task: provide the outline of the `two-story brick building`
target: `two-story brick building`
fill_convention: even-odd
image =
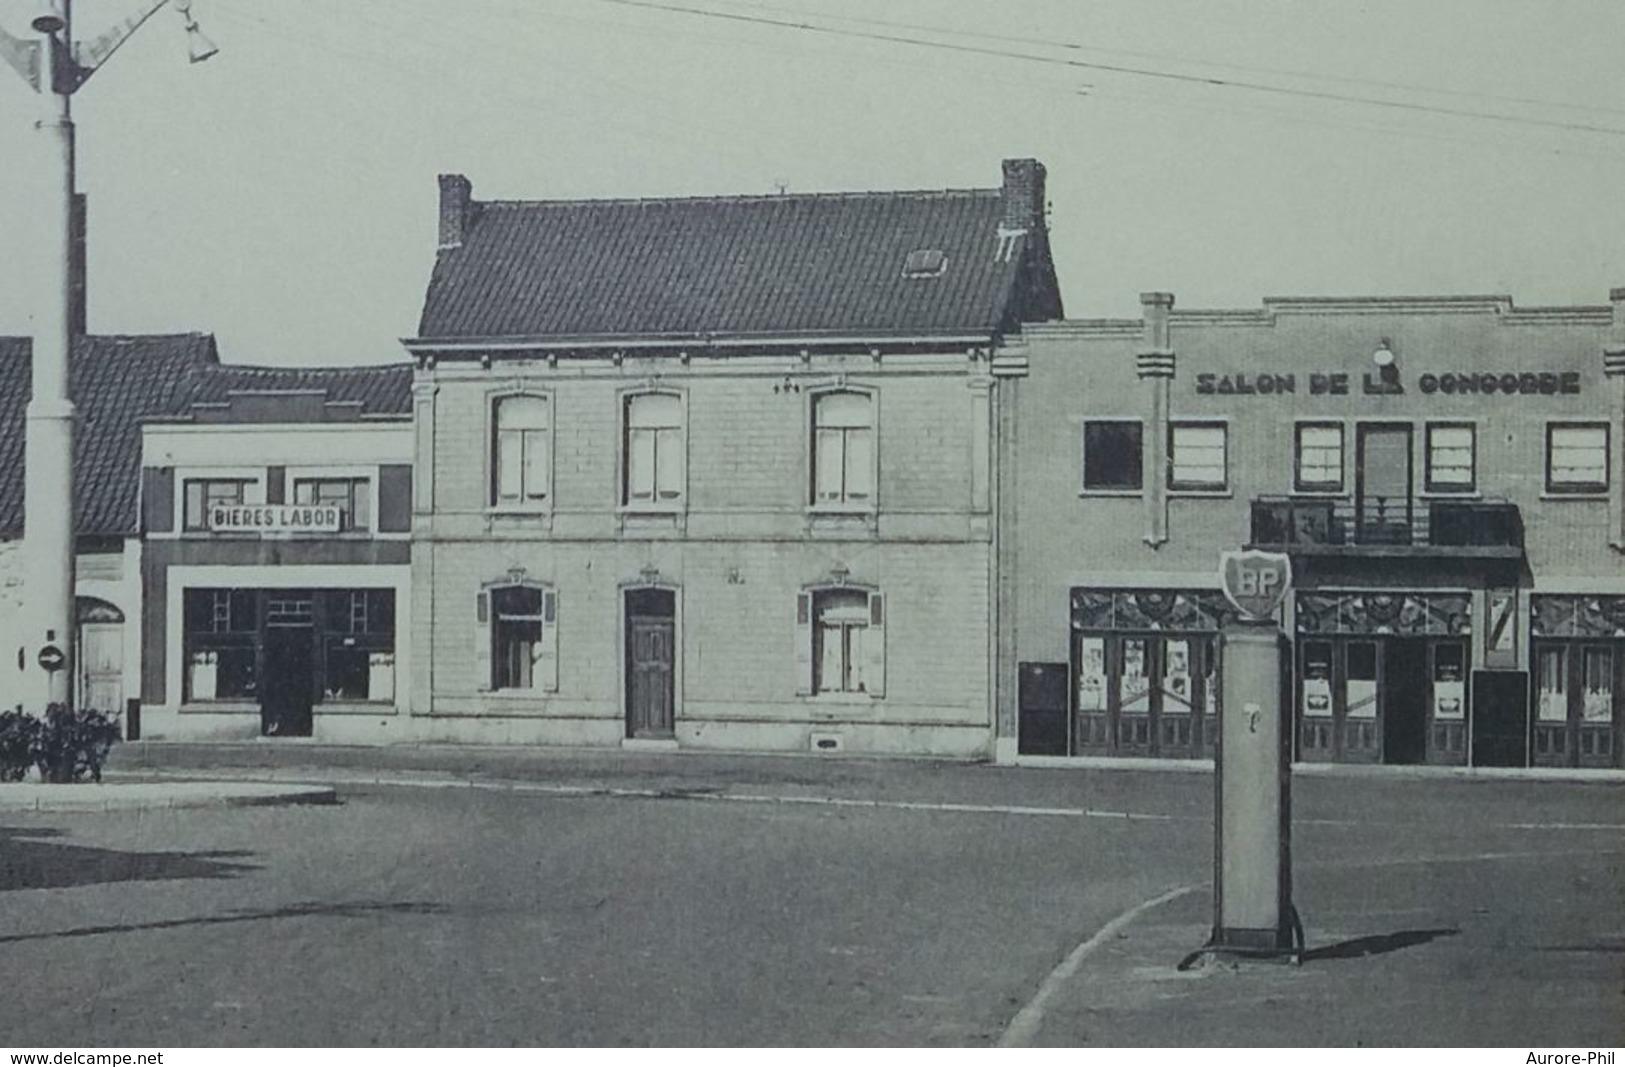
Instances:
[[[329,741],[385,741],[406,739],[410,653],[404,620],[411,618],[410,545],[412,434],[409,364],[342,368],[275,368],[211,363],[195,369],[166,415],[145,420],[137,446],[142,532],[140,564],[143,734],[156,739],[312,736]]]
[[[978,755],[991,749],[995,363],[1001,344],[1027,321],[1059,318],[1061,311],[1044,225],[1044,169],[1033,160],[1008,160],[999,189],[606,201],[477,201],[463,176],[442,176],[438,250],[418,336],[403,342],[416,359],[412,705],[418,737],[466,740]]]
[[[1611,307],[1519,308],[1503,297],[1280,299],[1241,311],[1175,311],[1171,294],[1145,294],[1140,320],[1063,322],[1031,327],[1023,337],[1027,376],[1013,383],[1013,416],[1001,445],[1013,457],[1002,567],[1011,577],[1000,686],[1000,753],[1209,757],[1216,737],[1220,550],[1251,546],[1290,554],[1297,584],[1282,621],[1293,642],[1291,687],[1297,759],[1459,765],[1620,766],[1625,672],[1625,507],[1620,458],[1625,291],[1614,290]]]

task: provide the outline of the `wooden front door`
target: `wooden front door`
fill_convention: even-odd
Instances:
[[[1410,426],[1387,424],[1361,424],[1358,429],[1358,452],[1356,498],[1358,541],[1365,544],[1407,544],[1411,542],[1412,522],[1412,434]]]
[[[261,689],[262,733],[267,736],[311,736],[313,723],[314,680],[314,629],[308,626],[271,626],[266,628],[264,650],[265,669]]]
[[[79,632],[77,704],[80,708],[115,713],[123,711],[123,624],[111,622],[87,622],[80,625]]]
[[[627,645],[628,671],[627,700],[628,736],[637,739],[668,739],[674,737],[674,700],[675,626],[672,616],[630,615],[628,619]]]

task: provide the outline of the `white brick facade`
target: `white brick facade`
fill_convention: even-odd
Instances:
[[[420,485],[413,557],[415,736],[428,739],[615,744],[627,736],[623,590],[655,584],[674,591],[676,604],[675,739],[679,746],[806,751],[814,733],[837,735],[842,751],[978,756],[989,752],[991,517],[986,496],[988,452],[989,388],[985,358],[958,353],[874,355],[867,352],[796,357],[598,359],[443,364],[419,375],[417,417],[432,419],[433,432],[419,434],[419,469],[432,471],[432,485]],[[797,596],[807,587],[844,582],[884,593],[885,694],[799,694]],[[481,691],[476,598],[483,585],[520,572],[557,596],[558,689]],[[827,516],[810,507],[811,404],[821,389],[863,390],[873,397],[878,480],[873,510]],[[631,514],[621,506],[622,404],[629,392],[655,387],[681,395],[687,415],[685,500],[670,514]],[[523,389],[552,400],[552,495],[539,515],[500,514],[490,507],[493,400]]]

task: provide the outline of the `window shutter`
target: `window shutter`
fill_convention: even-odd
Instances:
[[[810,695],[813,691],[812,594],[808,592],[798,594],[796,618],[796,641],[797,695]]]
[[[556,592],[550,589],[543,591],[542,613],[543,617],[541,638],[538,648],[537,674],[539,687],[546,692],[558,692],[558,631],[556,623]]]
[[[872,697],[885,697],[885,620],[884,595],[874,591],[869,597],[870,622],[863,643],[865,661],[863,665],[863,678],[867,693]]]
[[[485,691],[493,689],[491,612],[490,592],[482,589],[476,597],[476,618],[474,630],[474,674],[476,691]]]
[[[148,467],[143,470],[142,491],[142,507],[145,532],[170,532],[174,530],[174,507],[175,479],[173,469],[168,467]]]

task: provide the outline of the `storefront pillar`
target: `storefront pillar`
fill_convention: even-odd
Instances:
[[[1147,415],[1142,445],[1144,464],[1142,475],[1144,482],[1143,495],[1146,511],[1145,543],[1155,549],[1168,542],[1167,473],[1168,428],[1171,382],[1175,373],[1175,358],[1170,339],[1170,316],[1174,301],[1174,294],[1163,292],[1142,293],[1144,345],[1137,358],[1137,371],[1147,393]]]

